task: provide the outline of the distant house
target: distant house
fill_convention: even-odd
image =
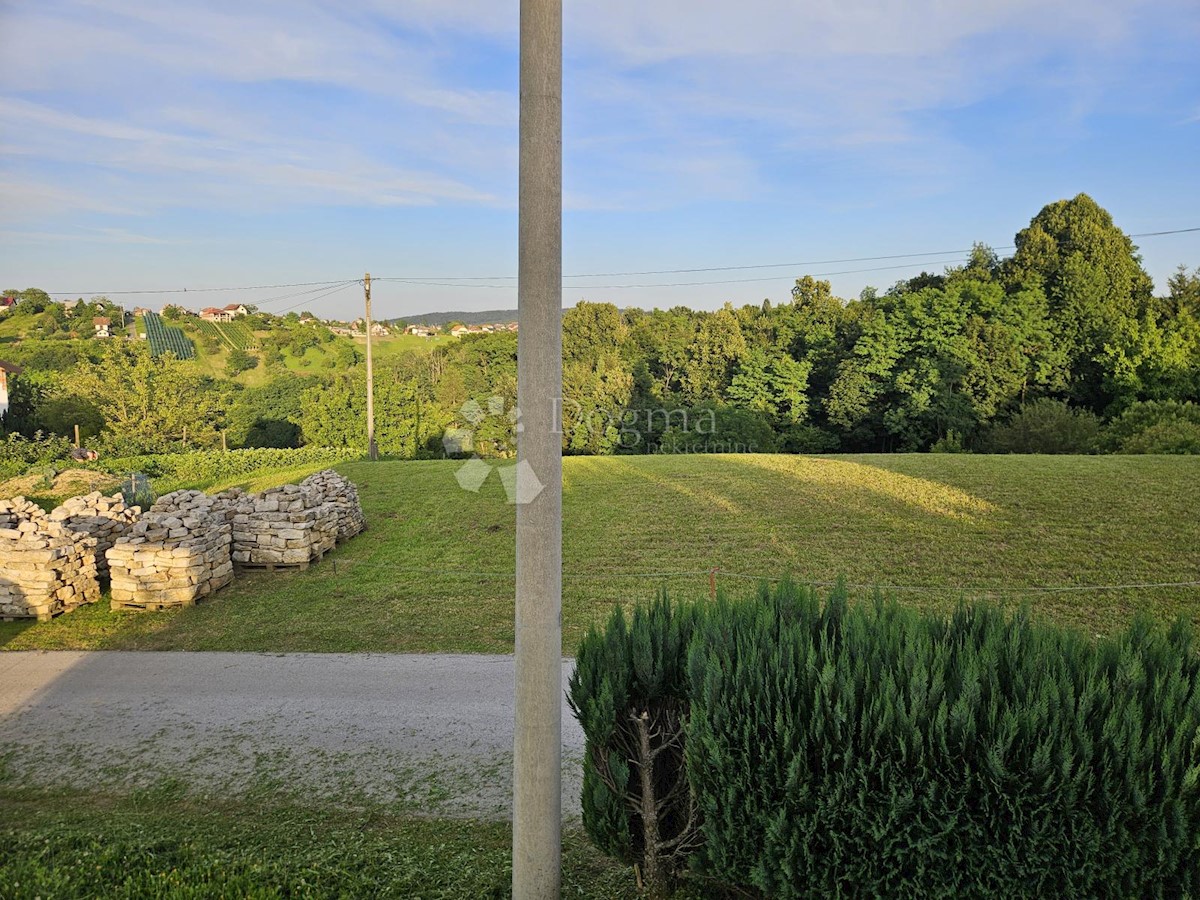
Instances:
[[[111,329],[112,322],[109,317],[98,316],[93,318],[92,322],[94,327],[95,337],[100,338],[108,338],[112,336]]]
[[[200,318],[205,321],[218,322],[232,322],[235,316],[235,314],[227,309],[222,309],[210,307],[202,310],[200,314]]]
[[[7,411],[9,407],[9,383],[12,378],[21,372],[20,367],[1,361],[0,362],[0,416],[3,416]]]
[[[470,332],[466,326],[461,325],[457,325],[451,329],[450,334],[455,337],[460,337]]]
[[[435,333],[434,329],[423,325],[409,325],[405,330],[406,334],[422,337],[432,337]]]
[[[382,337],[390,335],[390,330],[385,326],[379,323],[373,323],[371,327],[371,333],[373,336]]]
[[[8,309],[16,305],[18,299],[14,296],[4,296],[0,298],[0,309]]]
[[[511,332],[518,332],[518,322],[512,322],[507,324],[506,329]]]
[[[136,307],[133,311],[133,316],[144,316],[153,311],[145,307]],[[167,308],[169,307],[164,307],[164,312]]]
[[[233,317],[245,316],[249,315],[249,310],[245,305],[239,304],[230,304],[223,308],[224,312],[231,314],[230,322]]]
[[[352,329],[338,326],[330,327],[330,329],[333,334],[341,336],[352,336],[356,333]]]

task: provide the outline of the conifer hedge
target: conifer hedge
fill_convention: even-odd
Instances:
[[[985,605],[965,606],[948,619],[878,601],[849,608],[840,589],[821,603],[811,590],[785,584],[747,604],[720,600],[699,610],[665,603],[586,637],[571,689],[587,684],[579,709],[593,759],[615,750],[613,726],[648,696],[669,697],[682,714],[681,760],[690,794],[675,811],[690,809],[697,836],[687,842],[692,870],[726,885],[780,897],[873,896],[1072,896],[1151,897],[1200,896],[1200,669],[1186,624],[1164,631],[1138,620],[1123,636],[1096,640]],[[617,798],[597,794],[595,774],[585,776],[584,823],[602,850],[645,865],[636,836],[642,824]],[[686,672],[677,674],[685,632]],[[628,784],[639,783],[637,765],[629,765]]]

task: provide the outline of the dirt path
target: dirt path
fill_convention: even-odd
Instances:
[[[135,652],[13,652],[0,654],[0,758],[11,777],[43,784],[114,789],[168,788],[202,796],[263,791],[295,795],[297,799],[382,802],[429,813],[503,818],[510,813],[513,664],[512,656]],[[564,703],[564,813],[578,816],[583,735]],[[563,661],[564,691],[571,663]]]

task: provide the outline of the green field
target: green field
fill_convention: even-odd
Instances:
[[[800,580],[829,581],[845,575],[857,597],[869,597],[876,584],[906,603],[947,610],[963,597],[986,597],[1012,604],[1028,603],[1036,615],[1102,633],[1124,626],[1139,609],[1163,620],[1183,615],[1200,624],[1200,586],[1097,590],[1095,586],[1200,582],[1200,457],[1056,457],[923,454],[819,457],[740,455],[567,458],[564,469],[564,649],[570,654],[584,628],[606,617],[613,604],[646,600],[663,586],[678,596],[706,598],[711,567],[722,590],[750,591],[758,578],[790,573]],[[65,648],[309,651],[510,652],[513,640],[514,514],[494,472],[478,494],[462,490],[454,479],[457,461],[347,463],[337,467],[359,485],[370,529],[304,573],[246,576],[199,607],[173,613],[113,613],[100,603],[40,625],[0,623],[0,643],[10,649]],[[256,479],[255,487],[300,476],[298,472]]]
[[[401,333],[386,337],[372,339],[372,358],[386,358],[412,351],[419,352],[428,352],[436,347],[448,345],[459,339],[448,335],[436,335],[427,338]],[[365,355],[366,336],[353,338],[355,346]]]

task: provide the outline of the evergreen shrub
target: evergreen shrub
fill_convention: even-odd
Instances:
[[[659,895],[668,892],[678,867],[695,845],[697,823],[683,763],[683,739],[688,707],[686,680],[687,652],[701,607],[673,603],[663,595],[650,606],[635,608],[629,620],[618,606],[604,630],[591,629],[580,644],[567,698],[586,735],[582,805],[583,824],[591,840],[606,854],[638,867],[652,893]]]
[[[640,868],[650,890],[659,892],[685,867],[714,887],[781,897],[872,896],[970,897],[1013,896],[1200,897],[1200,666],[1185,622],[1163,631],[1140,619],[1122,636],[1096,639],[983,604],[962,607],[948,619],[882,601],[849,606],[843,588],[834,589],[823,603],[813,590],[784,583],[774,590],[763,587],[756,600],[687,606],[661,599],[586,635],[579,650],[568,698],[587,735],[583,798],[584,828],[601,850]],[[657,815],[658,853],[647,853],[646,810]],[[652,755],[639,748],[639,720],[645,713],[650,725]]]
[[[1197,840],[1200,835],[1200,690],[1190,631],[1182,622],[1165,634],[1140,620],[1121,638],[1096,640],[984,605],[961,607],[949,620],[882,602],[850,607],[839,589],[821,607],[812,592],[786,585],[754,604],[719,603],[707,616],[691,647],[686,765],[704,825],[695,863],[700,871],[737,888],[755,888],[771,896],[1068,897],[1195,896],[1200,889]]]

